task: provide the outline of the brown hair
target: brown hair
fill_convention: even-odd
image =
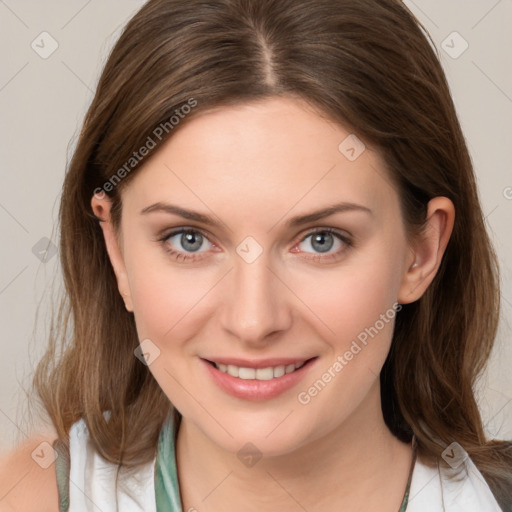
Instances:
[[[504,507],[512,504],[512,444],[486,438],[473,389],[493,347],[499,312],[499,284],[497,262],[484,225],[472,164],[442,67],[420,23],[400,0],[149,0],[129,22],[106,63],[64,182],[60,212],[60,253],[66,293],[52,327],[48,350],[34,374],[34,386],[61,439],[66,439],[71,425],[81,417],[85,420],[96,450],[110,462],[131,466],[152,460],[163,421],[171,414],[178,415],[146,366],[133,355],[139,343],[132,314],[127,312],[118,290],[98,221],[89,206],[94,191],[104,186],[162,124],[167,123],[166,138],[209,108],[283,95],[299,97],[379,150],[400,193],[405,223],[411,234],[424,223],[427,201],[436,196],[446,196],[455,204],[456,216],[453,232],[438,273],[428,290],[418,301],[404,306],[397,316],[393,344],[381,374],[382,404],[385,420],[392,432],[404,442],[416,434],[419,454],[427,461],[438,460],[445,446],[456,440],[469,454]],[[119,227],[122,190],[137,172],[137,165],[109,190],[114,224]],[[193,98],[197,106],[170,130],[169,119]],[[108,424],[102,413],[111,411]]]

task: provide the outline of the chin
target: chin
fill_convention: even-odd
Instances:
[[[276,421],[273,417],[266,420],[260,418],[258,422],[251,423],[246,419],[239,419],[224,417],[224,426],[231,436],[222,429],[209,425],[205,428],[200,428],[209,439],[225,450],[234,453],[240,458],[244,452],[253,450],[267,457],[276,457],[294,452],[310,440],[310,430],[304,422],[292,417],[294,416],[293,412],[286,418],[289,412]]]

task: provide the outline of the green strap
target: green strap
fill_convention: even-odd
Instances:
[[[53,444],[53,448],[57,453],[57,457],[55,460],[55,466],[59,499],[59,512],[67,512],[69,508],[69,483],[70,457],[69,450],[66,444],[59,439],[56,439]]]
[[[182,512],[181,501],[178,482],[175,449],[175,432],[177,431],[172,414],[164,424],[159,437],[158,450],[155,472],[155,495],[157,512]]]

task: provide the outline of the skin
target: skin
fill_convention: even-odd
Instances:
[[[408,242],[399,207],[399,199],[379,154],[369,147],[354,161],[349,161],[337,148],[351,132],[322,116],[301,100],[280,97],[254,103],[211,110],[186,124],[156,151],[122,192],[122,222],[117,234],[110,221],[110,198],[94,196],[90,205],[100,219],[108,251],[127,309],[133,311],[140,341],[149,338],[161,352],[148,368],[183,417],[176,448],[183,510],[223,511],[338,511],[341,502],[345,511],[376,510],[396,512],[403,498],[411,459],[411,446],[395,439],[385,424],[381,412],[379,374],[389,351],[394,321],[390,321],[306,406],[296,398],[325,373],[365,328],[371,326],[396,303],[405,304],[419,299],[435,276],[453,228],[454,205],[444,196],[430,200],[425,233]],[[319,357],[300,383],[280,396],[259,402],[232,397],[213,384],[199,359],[226,356],[256,359],[271,357]],[[318,210],[340,200],[368,207],[373,212],[346,211],[292,229],[286,226],[288,218]],[[141,214],[141,209],[160,201],[213,215],[222,225],[213,227],[163,212]],[[195,228],[206,237],[196,253],[176,235],[162,243],[156,239],[179,227]],[[352,246],[328,235],[329,252],[321,253],[310,234],[329,227],[350,238]],[[264,252],[249,265],[235,250],[248,235],[255,239]],[[264,455],[256,465],[247,468],[235,455],[249,441]],[[164,248],[199,257],[194,261],[175,260]]]

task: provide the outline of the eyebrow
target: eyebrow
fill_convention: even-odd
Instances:
[[[337,213],[350,212],[361,212],[373,215],[372,210],[365,206],[358,204],[347,202],[340,202],[310,213],[293,217],[286,222],[286,226],[293,228],[308,223],[317,221]],[[191,210],[167,203],[157,202],[142,209],[140,213],[142,215],[154,212],[160,212],[172,214],[213,227],[219,227],[221,223],[215,220],[212,216]]]

